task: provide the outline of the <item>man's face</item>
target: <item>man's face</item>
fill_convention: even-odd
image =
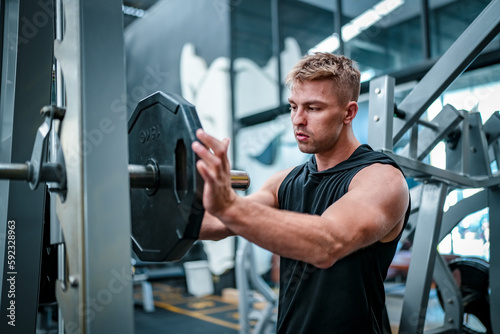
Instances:
[[[334,149],[344,127],[344,119],[346,112],[344,106],[339,106],[335,90],[335,85],[330,79],[308,81],[294,84],[292,90],[289,100],[294,134],[300,150],[305,153],[318,154],[326,153]]]

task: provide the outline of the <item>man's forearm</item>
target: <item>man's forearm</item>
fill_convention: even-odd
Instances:
[[[204,218],[200,229],[199,238],[201,240],[215,240],[215,241],[223,239],[229,236],[236,235],[218,219],[212,215],[207,212],[205,212]]]
[[[330,249],[341,247],[340,239],[332,240],[331,234],[326,232],[325,225],[331,225],[331,222],[319,216],[283,210],[267,206],[257,202],[251,201],[246,198],[238,198],[231,207],[221,214],[220,221],[236,234],[261,247],[281,256],[306,262],[322,268],[331,266]]]

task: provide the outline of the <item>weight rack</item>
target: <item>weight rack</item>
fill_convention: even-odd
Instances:
[[[114,101],[125,94],[125,74],[122,5],[121,1],[65,0],[58,2],[63,9],[63,15],[55,20],[64,23],[64,36],[54,42],[54,9],[51,1],[40,1],[35,4],[27,1],[5,0],[4,45],[2,61],[2,138],[8,139],[2,148],[2,162],[18,162],[28,156],[33,139],[28,137],[41,121],[37,111],[44,105],[49,105],[53,58],[56,58],[64,77],[64,92],[66,99],[64,121],[58,130],[66,167],[67,193],[64,199],[57,195],[53,199],[62,232],[63,240],[53,240],[54,244],[64,241],[66,253],[60,262],[65,264],[64,277],[56,282],[56,294],[66,333],[133,333],[132,272],[130,246],[130,216],[127,133],[126,119],[112,109]],[[43,205],[45,189],[40,188],[33,192],[23,184],[3,180],[0,185],[2,196],[0,230],[5,231],[6,222],[13,219],[16,223],[16,291],[15,328],[4,321],[0,321],[0,331],[4,333],[34,333],[38,298],[42,228],[44,224]],[[5,280],[1,279],[2,301],[0,316],[6,320],[7,303],[15,299],[5,297]],[[102,130],[103,120],[114,130],[104,134],[101,141],[91,141],[89,135]],[[6,277],[3,237],[0,246],[2,277]],[[32,30],[26,25],[27,20],[33,25]]]
[[[2,288],[2,313],[12,321],[0,324],[3,328],[23,333],[35,331],[38,311],[48,320],[53,307],[58,309],[58,332],[63,333],[125,333],[133,330],[132,303],[133,270],[131,242],[134,254],[141,260],[155,263],[180,260],[198,239],[204,211],[202,200],[203,180],[196,170],[197,157],[191,147],[201,126],[195,107],[178,95],[157,92],[141,100],[130,118],[120,104],[125,93],[122,6],[118,1],[103,4],[96,1],[50,0],[30,7],[27,1],[10,1],[1,7],[2,20],[6,20],[2,58],[2,117],[4,121],[1,134],[5,137],[0,166],[1,189],[3,226],[1,263],[2,275],[7,283]],[[43,121],[36,132],[30,161],[20,162],[28,153],[19,146],[30,142],[18,136],[36,129],[35,113],[41,107]],[[230,170],[231,187],[236,190],[247,190],[250,182],[247,172]],[[14,180],[25,180],[37,198],[25,196],[26,185],[10,184]],[[31,78],[49,78],[54,69],[54,82],[39,83]],[[11,190],[22,190],[21,197]],[[38,89],[52,86],[52,91]]]

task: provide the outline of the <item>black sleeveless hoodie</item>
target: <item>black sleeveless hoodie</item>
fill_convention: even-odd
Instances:
[[[393,258],[400,236],[388,243],[377,242],[357,251],[338,261],[329,269],[320,269],[304,262],[285,258],[280,259],[280,285],[277,333],[342,333],[351,334],[382,333],[382,321],[385,304],[385,294],[383,284],[390,264]],[[285,178],[279,188],[278,195],[280,208],[297,212],[320,215],[333,203],[346,193],[352,179],[361,169],[376,163],[389,164],[401,170],[393,160],[379,152],[375,152],[367,145],[360,145],[348,159],[327,170],[318,172],[314,155],[308,162],[293,169]],[[410,207],[408,207],[405,223],[408,219]]]

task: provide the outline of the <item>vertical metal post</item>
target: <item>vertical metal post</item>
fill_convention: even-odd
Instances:
[[[14,114],[15,84],[16,80],[17,48],[17,39],[9,38],[7,36],[17,36],[18,32],[19,8],[19,1],[7,1],[1,3],[2,9],[2,18],[1,23],[6,25],[1,27],[7,38],[2,35],[2,39],[5,43],[0,44],[2,55],[1,60],[2,62],[0,76],[0,139],[0,161],[3,162],[11,161],[12,147],[12,138]],[[3,278],[4,258],[6,246],[6,233],[8,212],[10,182],[6,181],[0,181],[0,269],[2,269],[1,277]],[[0,282],[0,292],[3,291],[4,278]]]
[[[272,39],[273,55],[277,60],[277,73],[278,97],[279,105],[281,105],[283,98],[283,85],[282,81],[281,60],[281,46],[280,19],[279,0],[271,0],[271,12],[272,34]]]
[[[133,333],[132,270],[131,266],[129,184],[128,175],[128,154],[126,118],[113,108],[125,93],[125,72],[123,46],[123,26],[122,1],[116,0],[103,1],[95,0],[63,0],[65,31],[62,41],[55,41],[55,55],[63,70],[67,101],[66,113],[61,130],[61,145],[65,158],[67,178],[67,196],[63,203],[58,197],[56,207],[64,238],[67,262],[67,281],[56,283],[56,295],[62,311],[66,333]]]
[[[470,140],[470,122],[468,112],[467,110],[462,110],[464,118],[462,122],[461,133],[461,147],[460,145],[461,153],[459,156],[461,157],[461,168],[460,172],[466,175],[470,175],[471,164],[470,163],[470,148],[469,144]]]
[[[65,281],[66,265],[66,258],[64,241],[60,224],[56,211],[56,198],[57,194],[51,192],[50,197],[50,218],[51,244],[57,244],[57,255],[58,259],[57,264],[58,271],[57,275],[57,279],[61,281]],[[59,61],[55,59],[55,73],[56,105],[60,107],[65,107],[65,91],[61,65]],[[64,27],[64,16],[62,4],[62,0],[56,0],[54,9],[55,17],[55,38],[57,41],[61,41],[63,37]],[[51,160],[56,162],[58,146],[56,147],[58,133],[56,131],[52,131],[51,136]],[[58,305],[58,334],[64,334],[64,319],[60,305]],[[54,120],[53,128],[57,129],[60,122],[59,120]]]
[[[490,261],[489,278],[491,294],[490,295],[490,309],[492,329],[494,333],[500,333],[500,252],[500,188],[497,187],[492,189],[488,189],[489,220],[490,228]]]
[[[34,130],[44,121],[39,112],[41,107],[50,102],[50,90],[52,63],[52,50],[51,43],[53,39],[52,12],[50,3],[35,3],[27,1],[8,0],[3,3],[4,23],[2,53],[2,87],[0,92],[1,136],[0,158],[2,162],[10,163],[29,160],[36,134]],[[1,262],[0,333],[34,333],[36,328],[40,279],[45,191],[43,186],[32,192],[26,184],[7,181],[0,181],[0,244]]]
[[[471,112],[469,115],[469,138],[470,170],[469,175],[474,176],[491,176],[491,172],[487,138],[483,126],[480,112]]]
[[[383,76],[370,81],[369,104],[369,115],[368,144],[375,150],[380,150],[380,149],[392,151],[393,147],[393,135],[394,95],[395,79],[388,76]]]
[[[62,71],[60,62],[56,59],[55,63],[56,65],[55,71],[56,77],[56,100],[57,106],[66,106],[65,95],[65,88],[64,84]],[[63,38],[64,26],[63,0],[55,0],[55,12],[56,18],[55,25],[56,23],[55,30],[55,36],[56,40],[60,42]]]
[[[2,67],[3,51],[4,29],[4,25],[5,5],[5,1],[1,1],[0,4],[0,77],[1,79],[2,71]],[[2,80],[0,80],[0,92],[1,92],[3,84],[4,84]]]
[[[339,38],[339,47],[338,52],[341,54],[345,54],[344,42],[342,34],[343,19],[342,8],[342,0],[335,0],[336,10],[334,13],[334,32],[338,34]]]
[[[426,60],[431,58],[430,32],[429,17],[429,0],[421,0],[421,24],[422,34],[421,32],[422,40],[422,49],[423,59]]]
[[[493,154],[493,158],[496,162],[497,166],[497,170],[500,170],[500,140],[497,139],[497,140],[492,143],[491,146]]]
[[[248,253],[251,246],[247,240],[240,237],[238,240],[238,248],[236,252],[235,265],[236,282],[239,293],[239,298],[238,307],[240,331],[241,334],[246,334],[250,333],[249,321],[248,316],[250,312],[249,303],[248,304],[250,287],[248,281],[247,266],[248,268]]]
[[[409,157],[416,160],[418,155],[418,151],[419,131],[419,127],[417,123],[416,123],[411,127],[410,131],[409,150]]]
[[[237,133],[239,132],[240,125],[236,117],[236,83],[236,76],[234,62],[235,64],[236,50],[236,46],[234,42],[235,30],[236,29],[235,20],[236,13],[238,9],[230,10],[228,14],[229,16],[229,57],[230,61],[229,66],[229,73],[230,95],[230,110],[232,123],[231,130],[231,134],[233,142],[233,145],[230,145],[231,149],[231,154],[233,166],[236,162],[237,155],[236,148]],[[230,5],[229,1],[227,5]]]
[[[443,212],[443,207],[447,192],[447,185],[443,183],[427,183],[423,186],[421,203],[412,248],[410,264],[406,286],[399,330],[399,333],[406,333],[411,334],[423,332],[432,276],[437,253],[437,247]]]

